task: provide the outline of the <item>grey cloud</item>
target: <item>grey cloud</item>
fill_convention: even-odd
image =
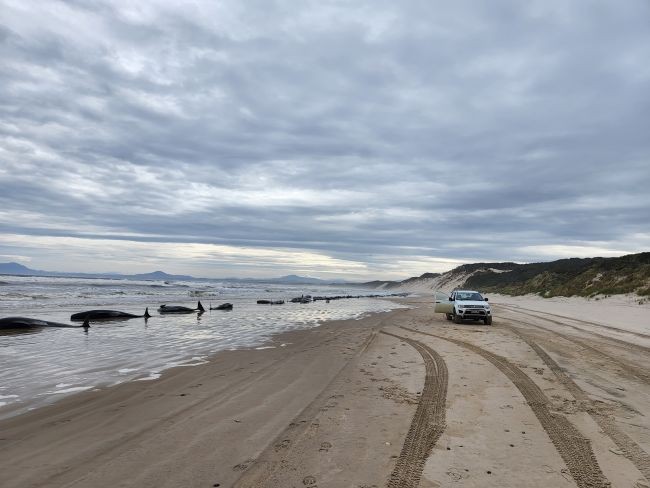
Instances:
[[[147,242],[210,243],[262,248],[305,249],[366,264],[380,274],[392,257],[471,260],[538,259],[525,249],[546,245],[642,250],[649,227],[650,144],[648,119],[650,72],[643,63],[650,52],[647,4],[639,1],[620,6],[594,1],[587,12],[579,2],[492,2],[488,8],[478,2],[246,2],[201,3],[184,9],[155,3],[77,2],[7,3],[0,14],[0,79],[3,89],[0,99],[0,230],[21,234],[142,240]]]

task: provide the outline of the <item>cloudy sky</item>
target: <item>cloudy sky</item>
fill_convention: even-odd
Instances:
[[[135,272],[158,270],[202,276],[275,276],[290,273],[322,277],[401,278],[475,261],[540,261],[572,256],[611,256],[650,250],[650,4],[644,0],[608,0],[380,1],[98,1],[0,0],[0,261],[17,261],[36,269]]]

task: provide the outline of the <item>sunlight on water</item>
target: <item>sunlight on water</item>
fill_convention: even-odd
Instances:
[[[153,316],[147,321],[141,318],[93,323],[87,333],[82,329],[44,329],[22,333],[0,332],[0,357],[3,367],[0,373],[0,417],[14,414],[23,410],[55,401],[63,395],[135,379],[156,379],[163,370],[174,366],[203,364],[207,356],[219,351],[251,347],[272,347],[266,343],[270,336],[278,332],[313,327],[324,321],[357,318],[367,313],[385,311],[400,307],[396,303],[384,298],[366,298],[338,300],[327,303],[320,301],[306,304],[256,305],[256,299],[286,300],[304,294],[316,295],[368,294],[376,292],[330,286],[249,284],[221,282],[190,282],[170,283],[141,281],[22,277],[3,276],[0,291],[0,317],[23,316],[67,323],[72,313],[97,308],[116,309],[140,315],[147,306]],[[206,309],[224,302],[234,303],[233,311],[208,311],[201,315],[159,315],[156,308],[164,303],[195,307],[199,298]]]

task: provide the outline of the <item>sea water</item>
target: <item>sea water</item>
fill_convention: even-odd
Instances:
[[[67,394],[128,381],[156,379],[166,368],[204,363],[207,357],[219,351],[243,348],[282,347],[282,344],[268,343],[270,336],[280,332],[314,327],[325,321],[360,318],[368,313],[387,311],[401,306],[388,298],[343,299],[330,302],[320,301],[305,304],[257,305],[257,299],[286,300],[303,295],[321,296],[374,294],[378,292],[342,286],[285,285],[220,281],[197,281],[177,282],[66,278],[0,276],[0,317],[19,316],[69,323],[71,314],[92,309],[113,309],[141,315],[148,306],[152,317],[146,321],[142,318],[94,322],[89,329],[48,328],[22,331],[0,331],[0,419],[53,402]],[[198,299],[206,309],[204,314],[159,315],[157,309],[162,304],[196,307]],[[234,306],[232,311],[209,310],[210,305],[215,306],[230,301]]]

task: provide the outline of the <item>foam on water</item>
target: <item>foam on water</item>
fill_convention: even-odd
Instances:
[[[322,295],[366,294],[370,291],[326,286],[295,286],[230,282],[164,282],[3,276],[0,291],[0,316],[23,316],[67,323],[72,313],[93,309],[116,309],[140,315],[147,306],[153,317],[146,321],[140,318],[91,323],[91,329],[44,329],[13,333],[0,331],[0,379],[1,403],[7,404],[0,412],[1,417],[49,403],[64,395],[100,386],[108,386],[131,380],[154,380],[166,369],[175,366],[193,366],[205,363],[207,356],[223,350],[277,347],[267,342],[273,334],[291,330],[314,327],[326,320],[358,319],[372,312],[387,311],[400,306],[387,299],[367,298],[338,300],[327,303],[320,301],[308,304],[256,305],[256,299],[285,300],[304,294]],[[158,305],[165,303],[195,307],[198,299],[208,308],[224,302],[234,303],[232,311],[208,310],[203,315],[157,315]]]

